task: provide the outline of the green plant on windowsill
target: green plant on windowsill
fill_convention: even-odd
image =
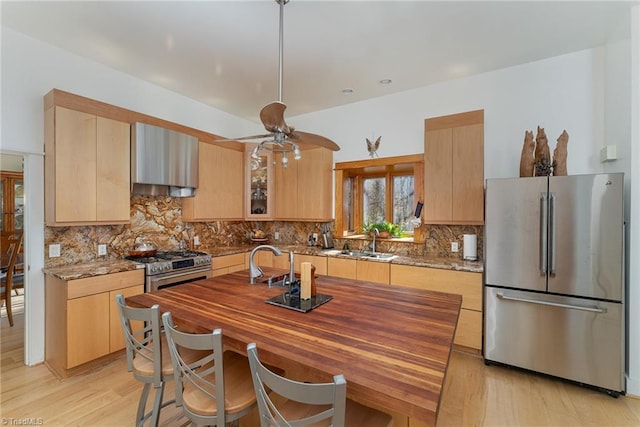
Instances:
[[[370,235],[375,231],[372,230],[378,230],[380,239],[381,238],[400,237],[402,233],[401,227],[399,225],[385,221],[380,223],[375,223],[365,224],[363,227],[363,232]]]

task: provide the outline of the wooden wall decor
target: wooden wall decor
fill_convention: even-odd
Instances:
[[[553,159],[551,159],[548,141],[544,128],[538,126],[535,141],[533,140],[533,131],[525,131],[525,135],[520,162],[520,177],[543,176],[567,176],[567,170],[566,163],[567,157],[568,134],[565,129],[557,139],[557,143],[553,153]]]
[[[535,155],[535,171],[534,169],[535,176],[546,176],[551,175],[552,169],[549,146],[548,145],[548,140],[544,129],[539,126],[537,128]]]
[[[532,131],[525,131],[525,135],[524,142],[521,154],[520,167],[520,177],[532,177],[534,168],[535,158],[534,156],[535,144]]]
[[[567,148],[569,136],[565,129],[559,137],[558,136],[556,147],[553,154],[553,176],[567,176],[567,168],[566,164],[567,156]]]

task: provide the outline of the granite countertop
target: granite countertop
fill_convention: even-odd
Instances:
[[[101,261],[79,264],[68,265],[56,267],[43,268],[43,273],[53,276],[62,280],[70,280],[96,276],[115,273],[139,269],[144,269],[144,265],[127,260],[121,260]]]
[[[43,268],[43,272],[63,280],[71,280],[145,268],[143,264],[122,259],[120,260],[100,261],[55,267]],[[456,258],[398,255],[391,260],[367,259],[367,261],[443,269],[480,273],[483,272],[483,261],[466,261]],[[339,249],[324,250],[316,246],[292,245],[276,245],[283,251],[293,251],[297,254],[345,258],[355,259],[348,255],[341,254]],[[201,247],[197,249],[208,253],[213,257],[243,253],[251,251],[255,246],[246,245],[233,247]]]
[[[384,262],[393,264],[406,265],[461,271],[483,273],[483,263],[481,260],[477,261],[467,261],[457,258],[453,258],[429,256],[418,256],[398,255],[390,260],[366,259],[367,261],[378,262]],[[328,256],[354,259],[348,255],[343,255],[339,249],[324,250],[316,246],[294,245],[274,245],[284,251],[288,251],[293,250],[295,254],[313,255],[320,256]],[[251,250],[254,246],[239,246],[237,247],[225,247],[199,248],[215,257],[247,252]]]

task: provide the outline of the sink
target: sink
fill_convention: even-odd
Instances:
[[[351,256],[357,258],[379,259],[382,260],[390,260],[396,257],[396,255],[387,253],[374,252],[364,251],[349,251],[347,252],[342,252],[343,255]]]

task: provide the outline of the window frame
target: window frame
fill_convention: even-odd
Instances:
[[[393,220],[393,176],[406,175],[408,171],[413,170],[414,184],[414,203],[424,201],[424,155],[420,154],[371,159],[366,160],[335,163],[335,236],[340,238],[360,236],[366,238],[362,233],[362,187],[364,178],[379,177],[385,177],[385,218]],[[354,230],[347,230],[348,224],[347,214],[349,210],[348,201],[344,199],[352,180],[356,180],[352,188],[352,206]],[[417,243],[424,242],[423,226],[414,230],[413,241]]]

